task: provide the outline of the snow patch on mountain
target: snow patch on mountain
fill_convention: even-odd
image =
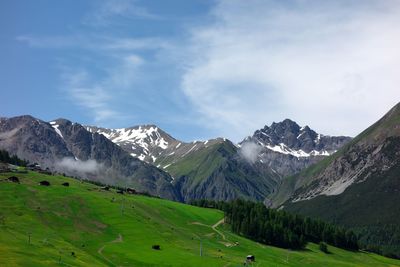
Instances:
[[[267,149],[280,153],[294,156],[299,158],[300,157],[320,156],[328,156],[332,154],[325,150],[320,151],[314,150],[313,150],[308,153],[302,150],[303,149],[297,150],[295,150],[290,148],[286,145],[284,143],[280,143],[279,145],[274,146],[268,145],[264,145]]]
[[[158,127],[150,125],[150,126],[145,125],[141,126],[128,128],[111,129],[92,127],[86,127],[86,129],[93,133],[94,132],[101,134],[116,144],[122,147],[129,145],[131,149],[137,153],[130,153],[133,157],[137,157],[139,159],[143,161],[148,157],[148,161],[155,162],[157,158],[150,152],[157,148],[162,150],[166,150],[169,146],[168,142],[161,134]]]
[[[64,139],[64,138],[60,130],[58,129],[59,125],[55,123],[57,122],[53,121],[49,123],[51,124],[50,125],[54,128],[56,132],[60,137]]]

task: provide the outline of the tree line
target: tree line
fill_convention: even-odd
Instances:
[[[3,150],[0,150],[0,162],[2,162],[11,164],[21,166],[27,166],[28,162],[19,158],[15,155],[10,155],[7,151]]]
[[[298,249],[302,249],[306,246],[307,242],[315,242],[313,243],[325,242],[334,246],[349,250],[358,250],[358,240],[356,235],[351,231],[335,225],[319,220],[292,214],[278,210],[266,208],[263,203],[248,201],[238,199],[230,202],[207,200],[195,200],[190,203],[193,205],[211,208],[215,208],[224,211],[225,221],[230,225],[232,232],[261,243],[283,248]]]

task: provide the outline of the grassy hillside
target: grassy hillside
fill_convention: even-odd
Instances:
[[[228,227],[218,224],[224,216],[220,211],[196,207],[165,200],[136,195],[121,195],[113,191],[103,191],[97,186],[60,176],[51,176],[30,172],[26,174],[18,174],[21,184],[4,180],[12,174],[0,174],[0,266],[237,266],[242,264],[246,255],[251,254],[256,256],[255,266],[400,266],[400,262],[373,254],[361,252],[356,253],[330,247],[331,254],[325,254],[319,251],[316,244],[310,244],[305,251],[292,251],[261,245],[228,232]],[[41,180],[49,181],[52,185],[48,187],[38,185]],[[153,250],[151,245],[161,245],[161,250]],[[199,255],[201,239],[203,256]],[[69,187],[62,186],[62,182],[69,182]]]
[[[190,153],[188,156],[184,157],[176,163],[171,165],[167,170],[175,177],[185,176],[189,176],[191,180],[191,186],[197,186],[201,181],[207,177],[211,176],[213,172],[217,170],[218,167],[226,161],[228,156],[236,152],[234,146],[227,143],[218,143],[201,149],[195,153]]]
[[[205,199],[228,200],[239,198],[257,200],[262,201],[276,186],[277,175],[273,173],[257,171],[247,162],[237,156],[237,148],[229,141],[214,144],[194,152],[174,163],[166,169],[175,179],[174,184],[180,191],[185,203],[193,199]]]

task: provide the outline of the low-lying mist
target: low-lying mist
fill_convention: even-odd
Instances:
[[[247,142],[243,143],[239,150],[239,155],[244,159],[250,163],[255,163],[260,152],[261,152],[262,148],[261,146],[253,142]]]
[[[62,171],[70,173],[70,172],[77,173],[81,175],[94,174],[99,173],[103,168],[103,164],[98,163],[96,160],[92,160],[92,159],[85,161],[76,160],[72,158],[63,158],[62,160],[56,163],[57,168],[61,171]]]

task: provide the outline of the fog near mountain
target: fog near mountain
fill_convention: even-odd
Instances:
[[[245,142],[240,148],[238,152],[240,156],[250,163],[254,163],[257,159],[259,155],[262,150],[262,147],[259,145],[253,142]]]
[[[92,174],[97,174],[101,172],[105,169],[103,164],[99,163],[95,160],[90,159],[86,161],[83,161],[77,160],[73,158],[63,158],[62,160],[55,163],[55,164],[60,171],[64,170],[69,171],[76,172],[81,175]]]

